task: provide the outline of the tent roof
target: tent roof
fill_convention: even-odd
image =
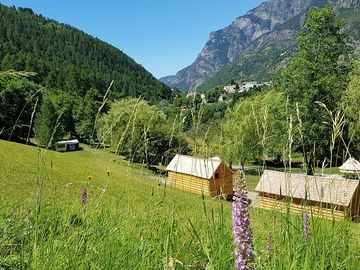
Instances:
[[[177,154],[171,161],[167,167],[166,170],[195,176],[207,179],[211,179],[215,172],[222,162],[219,157],[215,157],[207,159],[198,158],[190,156],[181,155]]]
[[[359,172],[360,174],[360,162],[358,161],[354,158],[350,157],[343,165],[339,167],[339,168],[341,172],[350,173],[355,173]]]
[[[255,190],[258,192],[262,192],[276,195],[287,196],[300,199],[306,199],[310,201],[314,201],[327,203],[331,203],[336,205],[349,206],[349,205],[359,183],[360,181],[350,180],[337,176],[311,176],[303,174],[289,173],[265,170]]]

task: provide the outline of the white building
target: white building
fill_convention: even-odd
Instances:
[[[230,93],[235,93],[236,91],[236,85],[226,85],[228,86],[224,86],[224,88],[223,88],[225,92]]]

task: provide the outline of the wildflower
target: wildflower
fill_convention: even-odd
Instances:
[[[247,193],[243,187],[241,192],[241,196],[239,196],[239,191],[238,182],[234,186],[234,192],[232,208],[232,214],[233,230],[235,250],[234,249],[235,258],[236,256],[235,265],[236,269],[255,269],[255,267],[250,265],[254,262],[253,245],[252,231],[250,227],[250,222],[249,211],[250,201],[247,196]]]
[[[304,231],[303,230],[305,240],[308,241],[310,237],[309,219],[309,215],[308,212],[305,212],[303,217]]]
[[[89,175],[88,174],[87,178],[89,181],[93,180],[93,176]]]
[[[82,205],[84,206],[86,204],[87,200],[87,188],[83,188],[82,193]]]
[[[274,241],[273,238],[272,233],[269,233],[268,239],[266,247],[268,254],[271,260],[272,254]]]
[[[112,174],[112,170],[111,169],[107,169],[106,172],[107,176],[110,176]]]

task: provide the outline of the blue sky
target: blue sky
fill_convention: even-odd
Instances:
[[[46,17],[54,19],[60,22],[69,24],[107,42],[123,51],[148,70],[157,78],[175,73],[193,62],[205,44],[211,31],[217,30],[230,24],[235,18],[244,14],[250,9],[255,7],[265,0],[117,0],[105,0],[101,1],[83,0],[0,0],[1,3],[9,6],[26,7],[32,8],[34,12],[39,13]]]

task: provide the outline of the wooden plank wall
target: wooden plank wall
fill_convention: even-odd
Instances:
[[[232,173],[231,169],[230,169],[222,163],[216,171],[215,174],[218,177],[215,179],[210,179],[210,190],[211,196],[215,196],[222,195],[228,196],[232,195],[233,191],[233,184]]]
[[[334,217],[337,220],[341,220],[345,218],[345,213],[344,211],[328,209],[329,208],[323,208],[316,206],[308,206],[295,204],[290,202],[290,212],[293,213],[303,213],[306,211],[310,212],[311,211],[315,215],[331,219]],[[286,212],[289,205],[289,202],[288,202],[284,200],[275,200],[277,199],[261,196],[259,196],[259,207],[265,209],[270,210],[274,210],[274,209],[282,212]]]
[[[359,220],[360,218],[360,184],[356,189],[351,202],[350,207],[351,217],[357,220]]]
[[[211,196],[210,189],[210,184],[209,180],[208,180],[194,176],[169,171],[168,174],[168,184],[179,189],[184,190],[191,192],[193,192],[198,194],[202,194],[202,193],[207,196]]]

